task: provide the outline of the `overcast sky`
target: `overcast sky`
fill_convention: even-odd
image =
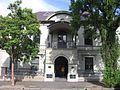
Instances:
[[[25,7],[30,8],[34,11],[32,12],[46,11],[52,11],[65,10],[69,10],[70,0],[22,0],[22,7]],[[7,15],[9,11],[8,9],[7,11],[7,8],[9,4],[14,2],[15,1],[17,0],[0,0],[0,15]]]

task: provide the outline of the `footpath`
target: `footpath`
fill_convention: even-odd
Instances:
[[[0,81],[0,90],[120,90],[120,89],[116,88],[116,89],[111,88],[107,88],[103,87],[103,85],[101,83],[97,82],[69,82],[63,81],[59,82],[61,81],[57,82],[58,81],[53,82],[49,82],[35,81],[28,81],[16,82],[15,86],[12,86],[10,81]]]

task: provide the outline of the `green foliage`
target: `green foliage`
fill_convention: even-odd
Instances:
[[[104,81],[103,79],[105,86],[110,87],[112,87],[112,85],[115,85],[115,80],[111,75],[111,69],[106,67],[105,71],[104,72]]]
[[[119,47],[118,42],[116,38],[116,30],[120,21],[120,13],[117,13],[116,15],[116,11],[119,7],[120,10],[120,1],[118,0],[75,0],[72,4],[70,8],[71,12],[72,19],[71,24],[73,28],[73,32],[75,32],[75,34],[80,27],[81,26],[85,26],[83,27],[91,32],[88,34],[94,33],[92,34],[96,34],[95,31],[96,33],[99,29],[99,33],[101,40],[102,45],[101,48],[101,53],[103,61],[105,66],[104,75],[104,80],[103,80],[106,86],[111,87],[113,87],[118,83],[116,79],[116,73],[119,73],[115,70],[117,70],[117,63],[119,56]]]
[[[73,19],[71,21],[71,25],[74,31],[73,33],[78,30],[80,26],[80,21],[79,23],[80,19],[80,12],[79,12],[81,7],[81,3],[78,1],[80,0],[76,1],[76,3],[73,3],[70,8],[71,8],[71,12],[72,10],[71,15]]]
[[[105,86],[110,87],[119,87],[120,85],[120,70],[118,69],[115,70],[113,74],[109,73],[111,72],[110,68],[107,68],[104,73],[105,73],[104,76],[104,81],[103,79]],[[114,76],[111,76],[112,75]]]
[[[11,12],[6,17],[0,16],[0,46],[1,48],[6,50],[9,54],[12,57],[13,61],[18,59],[23,60],[22,57],[26,57],[26,60],[29,60],[30,55],[31,57],[35,57],[38,53],[39,51],[38,44],[35,42],[34,41],[32,37],[35,37],[40,34],[39,25],[39,21],[37,21],[36,15],[32,13],[32,11],[31,9],[23,8],[23,10],[20,6],[22,2],[23,1],[19,0],[17,1],[12,4],[10,4],[8,8]]]
[[[115,83],[116,81],[115,87],[119,87],[120,85],[120,69],[117,69],[115,75],[115,81],[116,79]]]

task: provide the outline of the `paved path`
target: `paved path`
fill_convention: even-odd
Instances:
[[[107,88],[103,88],[101,84],[97,82],[77,82],[75,83],[74,81],[74,83],[63,81],[59,82],[61,81],[57,82],[59,81],[51,82],[45,82],[33,81],[35,82],[31,81],[25,81],[23,82],[17,82],[15,86],[11,86],[11,82],[0,82],[0,90],[115,90],[113,89]],[[120,90],[120,89],[114,89],[116,90]]]

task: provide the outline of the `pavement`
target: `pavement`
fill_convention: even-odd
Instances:
[[[103,87],[103,85],[99,82],[75,82],[59,81],[50,82],[36,81],[28,81],[16,82],[15,86],[12,86],[10,81],[0,81],[0,90],[120,90],[120,89],[107,88]]]

